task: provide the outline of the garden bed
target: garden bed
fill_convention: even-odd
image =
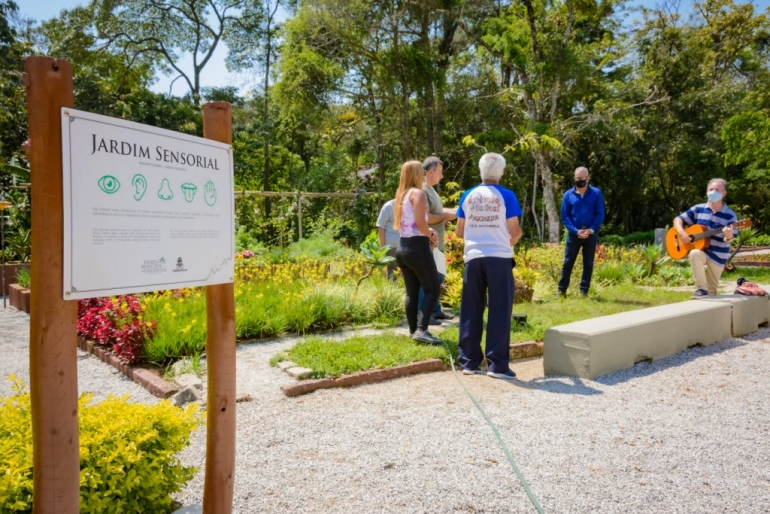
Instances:
[[[25,288],[17,284],[11,284],[7,287],[9,288],[9,300],[10,306],[28,314],[30,313],[31,305],[31,294],[30,289]]]
[[[17,271],[24,268],[29,267],[29,264],[17,263],[13,264],[5,264],[4,280],[5,288],[3,292],[4,295],[9,295],[10,285],[17,283],[16,275]]]
[[[150,393],[158,398],[166,399],[180,390],[177,386],[166,381],[158,374],[156,370],[147,369],[140,366],[129,364],[117,357],[112,351],[110,345],[101,345],[80,336],[78,338],[78,345],[81,350],[94,355],[102,361],[112,366],[125,376],[144,388]]]

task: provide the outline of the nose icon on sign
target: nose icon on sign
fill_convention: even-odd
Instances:
[[[137,201],[141,200],[145,193],[147,189],[147,182],[144,176],[140,174],[135,174],[132,180],[132,186],[134,189],[134,199]]]

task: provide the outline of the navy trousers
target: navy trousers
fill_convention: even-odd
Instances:
[[[571,274],[579,253],[582,248],[583,262],[583,268],[580,285],[580,291],[585,294],[589,291],[593,270],[595,253],[597,244],[597,235],[593,234],[583,240],[576,235],[569,234],[566,241],[565,255],[561,274],[561,278],[558,284],[558,290],[565,293],[569,287]]]
[[[473,259],[465,264],[460,314],[459,337],[459,363],[465,369],[478,369],[485,354],[489,371],[503,373],[509,371],[511,320],[515,286],[513,276],[513,258],[484,257]],[[483,316],[488,295],[488,309],[486,351],[482,354],[481,341],[484,327]]]

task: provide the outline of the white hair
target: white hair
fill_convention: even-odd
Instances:
[[[480,158],[479,165],[480,175],[482,180],[494,180],[499,181],[502,176],[503,176],[506,165],[506,161],[504,157],[497,153],[486,153]]]
[[[714,183],[719,183],[726,192],[727,190],[727,183],[725,179],[719,178],[714,178],[709,181],[708,186],[709,186]]]

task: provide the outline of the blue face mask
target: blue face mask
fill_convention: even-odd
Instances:
[[[720,191],[716,190],[712,190],[707,193],[707,197],[710,202],[715,203],[720,201],[723,197],[722,193]]]

